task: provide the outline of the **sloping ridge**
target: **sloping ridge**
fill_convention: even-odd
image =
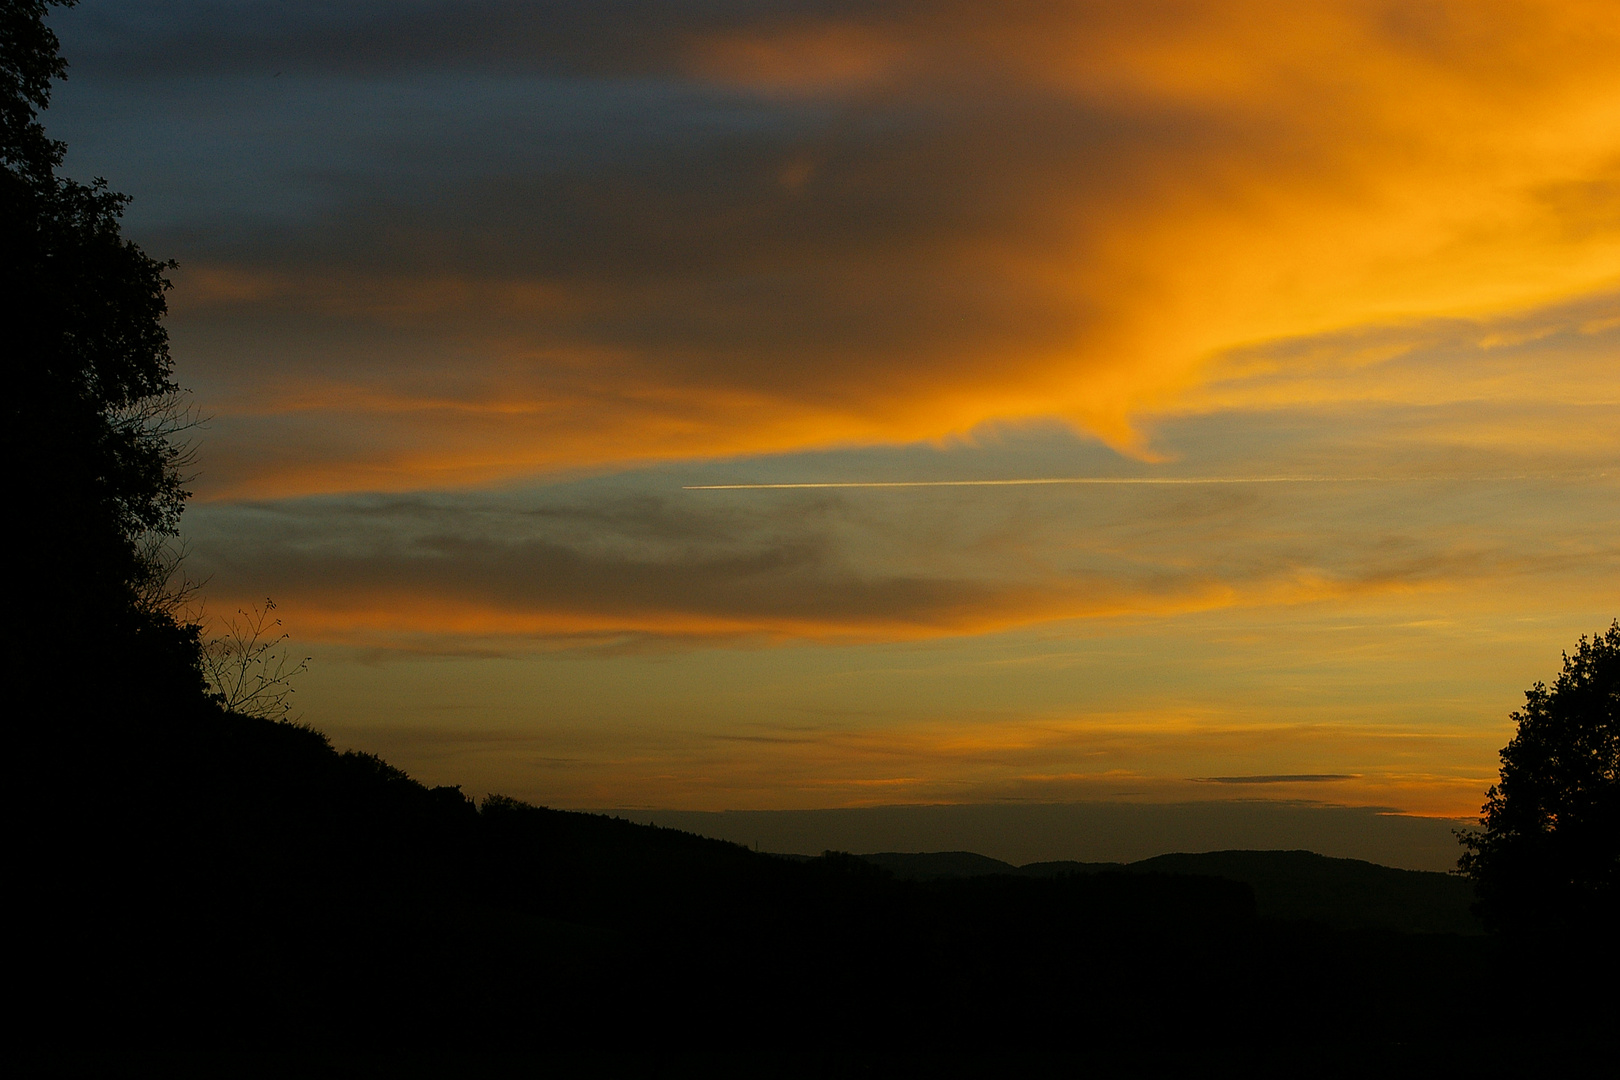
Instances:
[[[1275,918],[1318,921],[1343,929],[1388,929],[1416,933],[1480,934],[1484,931],[1470,909],[1475,897],[1471,881],[1439,872],[1397,869],[1355,859],[1329,857],[1307,851],[1234,851],[1168,854],[1131,864],[1130,870],[1216,876],[1245,882],[1253,888],[1260,914]]]
[[[1017,874],[1019,869],[1012,864],[976,853],[963,851],[912,853],[887,852],[861,855],[862,859],[875,864],[887,871],[898,880],[921,881],[943,880],[1002,874]]]
[[[1245,882],[1253,889],[1259,914],[1268,918],[1322,923],[1340,929],[1475,935],[1484,931],[1471,909],[1474,897],[1471,882],[1452,875],[1387,867],[1361,860],[1329,857],[1307,851],[1234,850],[1213,852],[1167,854],[1128,864],[1061,861],[1028,864],[1022,867],[971,852],[879,853],[860,856],[903,880],[929,881],[992,875],[1046,877],[1077,873],[1120,872],[1195,875]]]

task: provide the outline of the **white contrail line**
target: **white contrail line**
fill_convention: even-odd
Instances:
[[[1611,471],[1563,474],[1511,474],[1468,476],[1433,474],[1398,476],[1356,475],[1352,476],[1302,475],[1220,477],[1075,477],[960,480],[841,481],[683,485],[681,489],[692,491],[893,488],[1078,485],[1157,485],[1172,486],[1197,485],[1316,484],[1449,482],[1458,483],[1536,481],[1607,480]]]
[[[683,485],[682,490],[770,490],[793,489],[891,488],[1068,485],[1205,485],[1228,484],[1326,483],[1369,482],[1387,478],[1367,476],[1345,477],[1323,476],[1273,476],[1269,477],[1097,477],[1029,478],[975,480],[802,482],[794,483],[758,483]]]

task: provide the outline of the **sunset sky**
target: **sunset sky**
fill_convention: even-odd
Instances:
[[[1620,612],[1620,14],[1613,2],[740,2],[85,2],[51,17],[71,67],[45,118],[75,177],[101,176],[132,197],[125,228],[153,256],[177,259],[169,323],[178,378],[207,417],[184,535],[212,618],[272,596],[296,649],[313,657],[296,711],[340,744],[379,752],[420,779],[567,807],[719,811],[984,803],[1279,801],[1460,818],[1477,812],[1525,689]]]

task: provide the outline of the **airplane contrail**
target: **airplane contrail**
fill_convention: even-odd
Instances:
[[[958,480],[835,481],[682,485],[681,489],[693,491],[892,488],[1084,485],[1233,485],[1454,482],[1494,482],[1609,479],[1611,471],[1562,474],[1516,474],[1469,476],[1430,474],[1398,476],[1354,475],[1350,476],[1306,475],[1211,477],[1067,477]]]
[[[1067,485],[1193,485],[1368,482],[1392,478],[1369,476],[1302,476],[1230,477],[1091,477],[1023,478],[971,480],[849,481],[683,485],[682,490],[750,490],[951,487]],[[1439,479],[1432,476],[1406,479]]]

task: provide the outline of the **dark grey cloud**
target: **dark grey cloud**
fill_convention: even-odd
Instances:
[[[904,394],[919,379],[973,378],[991,352],[1001,365],[1036,364],[1086,338],[1099,313],[1072,290],[1039,287],[1015,267],[990,268],[976,251],[1017,249],[1023,266],[1084,260],[1089,227],[1075,217],[1057,228],[1042,207],[1091,200],[1128,204],[1155,185],[1155,172],[1247,143],[1274,145],[1276,130],[1191,108],[1110,107],[1024,79],[976,82],[958,92],[884,90],[839,103],[736,93],[666,64],[703,33],[770,34],[807,20],[851,20],[937,42],[957,39],[972,22],[945,7],[922,19],[903,6],[493,4],[136,6],[71,15],[62,32],[79,63],[54,115],[84,170],[106,172],[139,196],[130,220],[148,245],[191,266],[217,264],[292,278],[292,289],[182,318],[199,332],[250,338],[257,323],[285,327],[306,340],[331,336],[323,294],[357,278],[385,298],[391,283],[455,275],[473,287],[457,311],[439,311],[430,332],[444,351],[487,352],[492,340],[521,339],[536,349],[582,345],[628,351],[632,377],[720,386],[809,400]],[[503,283],[544,283],[569,299],[562,309],[516,310],[496,298]],[[358,308],[339,320],[353,329],[402,321]],[[140,74],[139,86],[101,87]]]
[[[563,65],[582,74],[621,75],[665,71],[682,59],[692,40],[720,32],[771,35],[808,27],[838,25],[909,34],[990,56],[1030,39],[1078,39],[1082,58],[1086,39],[1155,27],[1173,33],[1195,31],[1209,24],[1208,5],[1186,0],[1157,0],[1129,5],[1077,4],[1063,0],[1013,0],[996,5],[996,27],[986,27],[984,5],[970,0],[938,0],[925,4],[896,0],[573,0],[352,0],[337,5],[316,0],[121,0],[117,4],[92,1],[79,8],[56,12],[52,19],[62,31],[95,35],[84,62],[131,76],[208,72],[256,66],[381,74],[430,68],[531,69]],[[1389,4],[1367,3],[1366,31],[1392,49],[1434,64],[1478,60],[1482,45],[1501,32],[1478,13],[1445,3]]]
[[[194,528],[198,571],[226,580],[234,593],[277,592],[291,602],[340,609],[382,602],[397,605],[409,623],[413,608],[446,601],[498,614],[554,616],[564,637],[569,616],[605,619],[629,632],[645,631],[667,618],[671,634],[699,633],[764,631],[792,621],[853,633],[881,625],[948,625],[986,607],[996,609],[1025,587],[956,578],[946,573],[863,572],[840,545],[828,516],[801,505],[786,513],[682,511],[661,500],[638,498],[603,504],[526,509],[464,501],[454,506],[404,498],[353,505],[235,507]],[[724,622],[705,630],[706,618]],[[495,636],[512,632],[492,625]]]
[[[53,16],[60,33],[83,35],[90,41],[77,64],[135,79],[250,69],[374,75],[457,67],[533,69],[566,65],[596,74],[635,72],[667,65],[681,35],[750,18],[763,21],[789,5],[722,3],[670,4],[647,0],[604,0],[587,4],[556,0],[450,0],[446,2],[398,2],[366,0],[332,4],[301,0],[179,0],[132,0],[116,4],[94,3]]]

